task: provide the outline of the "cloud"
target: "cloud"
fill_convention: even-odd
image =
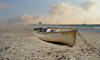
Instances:
[[[13,18],[9,18],[8,20],[3,22],[3,24],[28,24],[39,23],[36,21],[40,21],[43,17],[44,16],[32,16],[24,14]]]
[[[49,21],[47,21],[46,24],[64,24],[66,22],[64,21],[60,21],[54,20],[56,21],[51,20]]]
[[[89,17],[91,18],[84,18],[86,17],[82,18],[81,17],[73,18],[71,19],[66,22],[68,25],[68,23],[71,24],[85,24],[83,23],[90,24],[100,24],[100,16],[96,18]]]
[[[87,1],[81,4],[81,8],[85,11],[87,11],[91,10],[91,9],[94,5],[98,3],[98,1]]]
[[[84,19],[85,23],[90,24],[100,24],[100,18],[99,17],[95,19],[91,18]]]
[[[48,18],[51,20],[53,20],[57,19],[58,16],[56,15],[54,15]]]
[[[76,12],[80,10],[80,8],[72,5],[71,6],[69,1],[68,3],[63,3],[59,4],[59,3],[55,5],[52,5],[50,8],[49,13],[53,15],[68,15]]]
[[[97,17],[97,18],[93,20],[93,23],[96,24],[100,24],[100,16]]]
[[[0,3],[0,9],[1,9],[5,8],[9,6],[9,4],[3,4],[1,1]]]
[[[17,6],[19,5],[13,4],[5,4],[1,2],[0,3],[0,9],[3,9],[8,7],[9,6]]]

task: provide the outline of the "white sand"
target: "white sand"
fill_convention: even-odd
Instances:
[[[39,39],[34,35],[34,31],[32,29],[36,27],[39,27],[37,26],[0,26],[0,60],[100,60],[100,50],[98,50],[100,47],[100,32],[92,32],[80,31],[80,33],[87,41],[91,45],[94,47],[96,47],[95,51],[92,50],[91,47],[87,46],[77,34],[77,36],[75,45],[72,47],[70,47],[66,45],[59,45],[51,43],[46,42]]]

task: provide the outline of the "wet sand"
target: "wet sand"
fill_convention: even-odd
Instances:
[[[37,26],[19,25],[21,26],[16,25],[18,26],[0,26],[0,60],[100,60],[100,32],[83,31],[79,31],[79,32],[86,40],[89,44],[96,48],[97,49],[92,49],[91,47],[84,43],[84,42],[78,35],[77,33],[76,41],[75,45],[72,47],[66,46],[68,45],[63,45],[51,43],[43,41],[37,38],[34,33],[33,28],[40,27],[38,26]]]

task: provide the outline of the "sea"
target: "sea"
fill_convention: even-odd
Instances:
[[[79,28],[78,31],[91,31],[96,32],[100,32],[100,24],[30,24],[33,26],[49,26],[60,27],[87,27],[94,28],[98,28],[96,29],[81,29]]]

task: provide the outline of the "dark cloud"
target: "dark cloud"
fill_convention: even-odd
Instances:
[[[85,11],[89,11],[97,2],[98,1],[87,1],[81,4],[81,8]]]

